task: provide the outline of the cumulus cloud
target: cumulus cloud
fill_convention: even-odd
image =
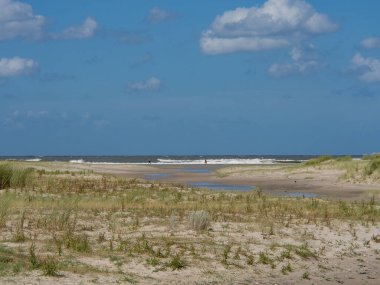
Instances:
[[[3,40],[15,38],[22,38],[37,39],[41,37],[43,33],[42,29],[45,22],[45,18],[43,16],[34,14],[31,5],[23,3],[19,1],[7,0],[0,0],[0,40]]]
[[[157,7],[153,7],[149,12],[146,18],[148,22],[153,23],[161,22],[169,20],[173,18],[174,16],[175,15],[167,11]]]
[[[43,38],[44,39],[86,39],[91,37],[95,34],[98,24],[94,19],[90,17],[86,18],[83,24],[67,28],[63,32],[51,35],[44,31],[45,17],[41,15],[34,14],[32,6],[23,2],[14,0],[0,0],[0,40],[6,40],[18,38],[31,39],[35,40]]]
[[[380,48],[380,38],[372,37],[368,38],[366,38],[361,41],[361,46],[364,48],[369,49]]]
[[[161,85],[161,81],[155,77],[151,77],[145,81],[142,81],[132,82],[128,84],[128,89],[131,91],[157,91],[160,89]]]
[[[15,57],[11,58],[0,58],[0,78],[6,78],[18,76],[23,75],[29,75],[33,73],[38,67],[38,63],[35,61],[31,59],[24,58],[18,57]]]
[[[89,17],[85,19],[85,20],[82,25],[70,27],[66,29],[61,33],[54,35],[53,34],[53,38],[58,39],[87,39],[93,37],[97,29],[98,25],[96,21],[93,18]]]
[[[283,77],[291,75],[306,74],[314,70],[324,67],[325,65],[321,60],[319,55],[317,54],[313,45],[309,45],[309,46],[302,48],[297,47],[292,49],[289,54],[292,61],[284,64],[276,63],[271,65],[268,70],[268,74],[273,77]]]
[[[201,48],[204,53],[211,54],[216,54],[229,53],[241,51],[257,51],[278,48],[286,46],[297,40],[310,36],[331,32],[337,29],[337,25],[329,19],[327,15],[316,12],[312,6],[303,0],[269,0],[260,7],[240,8],[225,12],[216,18],[209,28],[203,32],[200,42]]]
[[[360,81],[369,83],[372,82],[380,82],[380,60],[373,58],[367,58],[363,57],[360,53],[358,53],[351,59],[352,69],[356,70],[360,73],[359,78]]]

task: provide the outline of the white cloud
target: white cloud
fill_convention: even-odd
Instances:
[[[326,15],[316,12],[312,6],[303,0],[268,0],[262,7],[240,8],[224,12],[222,16],[218,16],[207,30],[203,32],[200,43],[203,52],[209,54],[216,54],[229,53],[241,51],[256,51],[283,47],[292,43],[305,37],[331,32],[337,29],[337,25],[330,20]]]
[[[54,35],[53,34],[53,38],[58,39],[84,39],[91,38],[95,33],[97,29],[98,25],[96,21],[93,18],[89,17],[85,19],[85,20],[82,25],[70,27],[66,29],[61,33]]]
[[[173,14],[160,8],[156,7],[153,7],[149,12],[147,19],[148,22],[153,23],[160,22],[172,19],[174,16]]]
[[[98,25],[94,19],[89,17],[85,19],[84,23],[82,25],[70,27],[66,29],[61,33],[50,35],[44,31],[45,17],[41,15],[34,14],[32,6],[23,2],[14,0],[0,0],[0,40],[7,40],[17,38],[33,39],[34,40],[43,38],[58,39],[84,39],[92,37],[94,35]]]
[[[156,91],[160,89],[161,85],[161,81],[155,77],[151,77],[145,81],[132,82],[128,84],[128,89],[132,91]]]
[[[12,58],[0,58],[0,78],[11,77],[23,75],[28,75],[33,73],[38,67],[38,63],[35,61],[31,59],[22,58],[18,57],[14,57]]]
[[[45,18],[43,16],[34,14],[31,5],[23,3],[19,1],[7,0],[0,0],[0,40],[3,40],[15,38],[27,38],[36,39],[41,37],[43,33],[42,29],[45,22]]]
[[[361,54],[357,53],[352,59],[351,64],[352,62],[352,69],[357,70],[361,73],[359,77],[359,80],[363,82],[380,82],[380,60],[373,58],[364,58]]]
[[[35,119],[45,117],[50,114],[47,112],[49,111],[34,111],[28,110],[30,111],[27,111],[25,115],[27,119],[28,118],[32,118]]]
[[[325,65],[320,59],[319,55],[315,51],[314,46],[310,45],[303,48],[293,48],[289,54],[292,61],[288,63],[281,64],[277,63],[271,65],[268,70],[268,74],[273,77],[283,77],[291,75],[306,74],[314,70],[324,67]]]
[[[380,48],[380,38],[372,37],[368,38],[366,38],[361,41],[361,46],[364,48],[369,49]]]

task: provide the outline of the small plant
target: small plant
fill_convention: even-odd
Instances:
[[[376,158],[378,159],[370,160],[366,167],[364,171],[365,175],[372,175],[376,170],[380,170],[380,158]]]
[[[180,257],[182,256],[178,255],[178,254],[171,258],[171,259],[167,264],[168,267],[172,268],[173,271],[183,269],[186,265],[185,261]]]
[[[228,264],[227,259],[228,261],[228,256],[231,251],[231,247],[230,245],[226,245],[223,251],[222,260],[222,264],[226,265]]]
[[[35,250],[36,248],[34,243],[30,246],[29,251],[29,260],[32,269],[36,269],[39,268],[40,264],[40,263],[35,253]]]
[[[310,280],[310,276],[309,272],[305,271],[307,272],[304,272],[302,278],[305,279]]]
[[[254,263],[254,256],[250,254],[250,255],[247,256],[247,260],[246,261],[247,265],[253,265]]]
[[[15,233],[12,238],[12,241],[16,242],[21,243],[26,241],[26,237],[24,233],[21,229],[18,229]]]
[[[76,235],[70,235],[67,237],[66,244],[67,248],[70,248],[76,251],[81,252],[89,252],[91,251],[91,247],[87,235],[83,234],[84,235],[80,235],[74,236]]]
[[[291,256],[291,252],[288,248],[287,250],[284,250],[281,254],[281,259],[286,259],[284,258],[289,259],[293,258]]]
[[[273,262],[273,260],[268,256],[266,252],[260,252],[259,255],[259,263],[267,265],[270,264],[274,263]]]
[[[293,270],[290,263],[289,263],[285,266],[283,266],[281,271],[285,276],[288,272],[292,272]]]
[[[98,243],[101,243],[105,241],[106,240],[105,237],[105,233],[103,232],[101,233],[99,233],[97,240]]]
[[[147,265],[155,267],[159,265],[160,263],[160,262],[157,258],[153,257],[154,258],[148,258],[146,261]]]
[[[189,220],[191,228],[198,231],[201,230],[206,230],[210,225],[210,216],[208,212],[203,210],[199,210],[201,211],[194,211],[189,214]]]
[[[40,266],[45,276],[57,276],[58,274],[57,272],[58,268],[58,264],[57,260],[53,257],[52,256],[48,256],[41,264],[41,266]]]
[[[25,187],[27,179],[29,176],[33,171],[34,170],[30,168],[26,169],[19,169],[14,167],[9,164],[0,164],[0,189],[4,189],[12,187],[19,188]]]
[[[295,248],[295,253],[303,258],[307,259],[311,257],[317,258],[316,257],[316,255],[311,251],[306,243],[301,246],[297,248]]]

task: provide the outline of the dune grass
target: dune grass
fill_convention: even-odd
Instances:
[[[252,228],[259,230],[265,239],[275,236],[284,229],[297,228],[301,225],[312,225],[332,228],[334,223],[357,223],[370,227],[376,226],[380,220],[380,210],[373,199],[369,202],[336,202],[314,199],[275,197],[266,196],[259,189],[248,192],[219,192],[188,188],[176,185],[152,183],[100,174],[55,172],[17,169],[6,165],[6,173],[26,173],[21,183],[7,184],[6,191],[0,192],[0,275],[20,274],[25,270],[38,270],[48,276],[56,276],[65,271],[99,273],[102,269],[78,261],[81,257],[102,259],[109,258],[116,268],[115,274],[119,274],[123,265],[131,260],[158,271],[186,269],[200,262],[217,262],[228,268],[251,266],[268,266],[282,275],[298,272],[294,258],[305,260],[318,259],[318,253],[306,244],[273,244],[251,246],[247,240],[245,245],[231,238],[236,232]],[[17,252],[1,244],[5,243],[17,243],[21,251]],[[212,234],[215,226],[222,228],[217,236]],[[189,231],[191,235],[179,233]],[[29,259],[27,267],[23,262]]]

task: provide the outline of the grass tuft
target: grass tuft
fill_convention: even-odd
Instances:
[[[196,231],[203,230],[207,230],[210,225],[211,218],[208,212],[203,210],[199,210],[201,211],[194,211],[189,214],[189,219],[190,225],[193,230],[198,230]]]

